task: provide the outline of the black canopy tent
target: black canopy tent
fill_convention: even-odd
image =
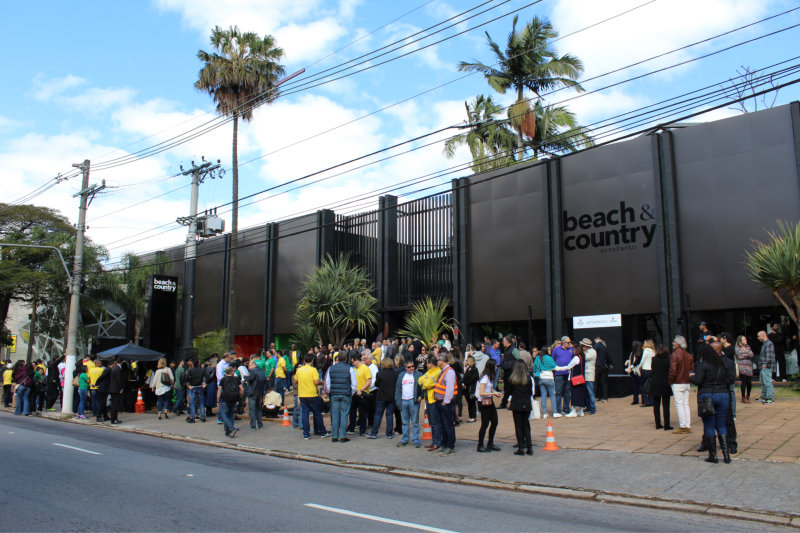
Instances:
[[[108,360],[118,358],[133,361],[155,361],[165,356],[164,353],[158,352],[132,343],[128,343],[99,353],[97,354],[99,359]]]

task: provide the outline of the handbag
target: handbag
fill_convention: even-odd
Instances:
[[[575,386],[583,384],[587,383],[586,382],[585,377],[583,374],[583,360],[581,356],[580,360],[581,370],[581,374],[576,376],[572,376],[570,380],[572,385]]]
[[[481,398],[481,405],[486,406],[493,405],[493,399],[492,397],[488,397],[486,398]]]
[[[708,397],[698,398],[698,416],[702,418],[710,417],[715,415],[715,409],[712,400],[712,396],[706,396]]]
[[[529,416],[529,420],[537,420],[541,418],[541,414],[540,405],[538,400],[534,399],[532,402],[532,408],[531,412]]]
[[[73,387],[79,387],[79,376],[77,376],[73,378],[72,383]]]
[[[167,386],[171,386],[173,385],[173,381],[169,373],[164,371],[161,375],[161,379],[160,380],[162,385]]]

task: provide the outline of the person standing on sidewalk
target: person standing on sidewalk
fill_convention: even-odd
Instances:
[[[118,415],[122,402],[122,394],[124,386],[123,374],[119,359],[115,360],[110,370],[109,391],[111,402],[111,408],[110,412],[111,424],[117,425],[122,422],[118,419]]]
[[[248,364],[248,373],[245,379],[248,389],[250,393],[248,397],[248,410],[249,422],[251,431],[263,428],[262,413],[262,406],[266,389],[266,380],[264,371],[257,366],[254,359],[251,359]]]
[[[441,370],[440,374],[433,389],[442,429],[442,449],[439,453],[440,456],[449,456],[455,453],[454,447],[456,442],[455,425],[455,409],[454,400],[458,391],[457,378],[455,370],[449,364],[449,353],[443,352],[438,355],[438,365]]]
[[[738,434],[735,423],[736,417],[736,403],[735,378],[729,385],[730,398],[729,401],[729,409],[726,418],[726,423],[728,438],[728,446],[730,454],[738,454],[738,448],[737,438]],[[719,344],[721,344],[721,355],[725,358],[729,360],[735,371],[737,369],[735,352],[733,344],[734,340],[733,335],[727,332],[722,332],[719,336]],[[713,345],[717,350],[717,344]]]
[[[741,392],[742,402],[749,404],[752,385],[753,372],[754,368],[753,361],[754,355],[745,336],[741,335],[736,339],[735,350],[735,356],[738,367],[738,371],[741,382]]]
[[[186,423],[194,423],[199,416],[203,423],[206,421],[206,413],[203,398],[204,392],[207,385],[204,374],[204,369],[196,365],[194,359],[187,360],[187,369],[185,373],[186,381],[186,386],[188,393],[187,415]]]
[[[331,436],[325,428],[324,422],[321,411],[321,403],[318,391],[318,388],[321,383],[317,369],[313,366],[314,356],[307,354],[304,359],[305,363],[296,373],[292,381],[298,386],[298,395],[301,405],[301,421],[303,432],[304,440],[310,440],[309,413],[313,414],[315,427],[321,434],[323,438]]]
[[[603,339],[599,336],[595,338],[594,346],[597,356],[595,366],[595,397],[598,402],[608,402],[608,390],[607,379],[609,370],[612,366],[607,347]]]
[[[652,395],[643,391],[649,390],[647,383],[652,372],[652,360],[655,355],[655,347],[653,339],[646,339],[643,344],[642,357],[637,369],[639,372],[642,394],[642,402],[641,407],[647,407],[652,406]]]
[[[503,352],[501,365],[503,372],[503,396],[500,405],[500,409],[506,408],[510,394],[510,388],[507,382],[511,375],[516,361],[520,358],[520,353],[509,336],[505,336],[502,341],[503,345]]]
[[[108,420],[108,415],[107,402],[110,390],[110,379],[111,373],[108,367],[108,361],[102,361],[99,365],[101,371],[99,376],[96,381],[97,391],[97,400],[99,411],[95,413],[97,422],[103,422]]]
[[[691,433],[691,415],[689,405],[690,379],[690,375],[694,370],[694,358],[686,351],[687,343],[683,336],[677,335],[673,341],[673,352],[670,356],[669,367],[669,374],[668,378],[675,401],[675,405],[679,423],[679,428],[672,433],[683,434]]]
[[[462,394],[466,396],[468,411],[468,416],[467,423],[474,423],[477,417],[476,400],[475,390],[480,376],[474,357],[468,354],[465,361],[466,365],[464,375],[462,379],[462,384],[464,388]]]
[[[631,377],[631,383],[633,400],[631,405],[636,405],[640,403],[639,398],[641,390],[641,380],[638,368],[640,364],[642,356],[642,343],[635,339],[632,343],[632,349],[625,364],[625,372]]]
[[[397,447],[408,446],[410,439],[416,448],[420,448],[419,407],[423,392],[418,383],[422,374],[415,370],[415,362],[403,360],[405,371],[397,377],[394,394],[395,404],[400,406],[402,426],[401,440]]]
[[[772,342],[775,356],[775,364],[772,369],[774,379],[779,381],[786,382],[786,358],[785,360],[786,342],[785,337],[779,328],[779,324],[775,323],[771,327],[771,331],[768,335],[768,339]]]
[[[666,431],[671,431],[674,429],[670,424],[670,402],[671,390],[669,382],[670,358],[670,354],[667,348],[660,344],[656,349],[656,354],[652,362],[652,373],[650,377],[651,382],[650,387],[653,404],[653,411],[655,422],[655,426],[657,430],[662,428]],[[662,418],[660,410],[663,411],[663,427],[662,424]]]
[[[585,338],[580,341],[583,352],[585,365],[585,383],[587,395],[586,402],[586,410],[589,415],[594,415],[596,412],[595,385],[596,369],[597,354],[590,339]]]
[[[397,373],[395,372],[393,359],[386,357],[381,362],[381,369],[377,372],[376,379],[376,406],[375,413],[372,425],[372,430],[368,436],[371,439],[376,439],[382,420],[384,413],[386,417],[386,439],[393,439],[393,422],[395,390],[398,377]]]
[[[345,351],[340,351],[334,363],[329,369],[325,377],[325,391],[329,394],[330,400],[331,425],[332,433],[332,442],[349,442],[346,433],[352,399],[357,387],[357,381],[354,369],[347,362],[349,354]]]
[[[569,410],[571,398],[571,386],[569,378],[569,370],[555,370],[554,375],[556,406],[552,417],[557,418],[566,414]],[[557,366],[564,367],[568,365],[573,358],[574,354],[570,337],[562,336],[560,345],[552,347],[552,357]]]
[[[523,361],[517,361],[507,382],[511,389],[511,394],[509,406],[512,412],[517,442],[517,450],[513,455],[533,455],[529,416],[532,408],[533,380]]]
[[[441,373],[441,369],[437,365],[437,360],[433,355],[429,355],[426,363],[427,367],[427,372],[418,379],[419,384],[426,394],[426,412],[432,432],[432,444],[425,446],[429,451],[434,452],[440,449],[442,444],[443,433],[440,421],[440,416],[434,394],[434,387]]]
[[[242,396],[244,391],[240,379],[234,375],[234,366],[227,366],[224,371],[224,375],[220,382],[217,392],[217,400],[219,412],[222,418],[226,437],[234,438],[239,429],[234,426],[236,404]]]
[[[557,365],[548,352],[549,347],[544,346],[540,354],[535,360],[533,372],[534,376],[538,378],[539,391],[541,398],[541,411],[543,419],[548,417],[547,410],[547,399],[550,398],[551,413],[554,417],[559,410],[555,401],[555,384],[553,371]]]
[[[352,398],[347,429],[347,433],[354,434],[357,424],[359,427],[359,432],[360,436],[364,436],[367,428],[368,414],[366,398],[369,396],[369,390],[372,383],[371,373],[367,364],[365,364],[361,358],[355,358],[353,361],[354,372],[356,376],[356,389]]]
[[[179,415],[183,414],[183,404],[186,394],[183,376],[186,370],[184,360],[179,360],[174,372],[175,378],[174,391],[175,389],[176,398],[172,410],[175,414]]]
[[[498,419],[497,410],[494,403],[494,398],[502,398],[503,394],[494,390],[496,368],[496,364],[493,359],[489,359],[486,363],[477,387],[477,391],[476,395],[478,399],[481,418],[481,424],[479,429],[477,451],[479,453],[502,450],[493,443],[498,423]],[[487,428],[489,429],[488,442],[484,448],[484,439]]]
[[[764,330],[758,332],[758,339],[762,344],[759,359],[759,366],[760,368],[759,375],[761,387],[761,396],[760,400],[766,405],[774,404],[774,392],[772,380],[772,374],[775,369],[776,364],[775,355],[775,348],[772,342],[768,337]]]
[[[731,462],[728,446],[728,435],[725,421],[729,406],[729,385],[735,380],[735,370],[732,363],[727,358],[720,356],[722,346],[717,342],[712,342],[709,346],[708,341],[698,346],[698,362],[695,374],[691,379],[692,383],[698,386],[698,406],[704,426],[704,443],[709,455],[705,460],[706,462],[717,463],[715,436],[718,436],[721,450],[725,464]],[[711,345],[719,345],[719,351]]]

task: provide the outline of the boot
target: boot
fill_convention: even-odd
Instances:
[[[482,453],[490,452],[490,450],[484,447],[483,443],[481,442],[479,442],[477,446],[477,452]]]
[[[487,450],[492,451],[501,451],[501,448],[497,447],[493,442],[489,442],[486,447]]]
[[[750,394],[747,394],[746,401],[747,404],[751,403],[750,398]]]
[[[716,453],[716,440],[712,437],[704,437],[705,444],[708,451],[708,457],[704,461],[711,463],[715,463],[715,464],[719,462]]]
[[[719,435],[718,437],[721,451],[723,457],[723,461],[726,465],[731,463],[731,458],[728,446],[728,435]]]
[[[702,437],[700,446],[695,450],[698,452],[704,452],[708,450],[706,437]]]

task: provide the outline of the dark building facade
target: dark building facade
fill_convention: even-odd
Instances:
[[[449,297],[463,343],[510,331],[540,346],[572,331],[572,316],[618,313],[622,315],[622,346],[613,347],[613,357],[619,362],[631,340],[651,337],[666,343],[679,332],[692,339],[699,320],[753,338],[766,322],[780,321],[781,312],[770,294],[747,277],[743,264],[745,251],[777,226],[777,220],[796,222],[800,217],[800,103],[796,103],[709,123],[672,125],[631,140],[598,147],[575,154],[453,180],[451,191],[401,204],[395,196],[382,196],[376,210],[346,217],[329,210],[244,230],[240,235],[239,276],[234,280],[237,297],[236,340],[246,353],[292,333],[294,308],[301,282],[327,254],[349,253],[352,261],[365,267],[375,283],[381,322],[396,330],[413,300],[429,295]],[[197,335],[224,325],[229,272],[229,234],[206,240],[198,246],[194,326]],[[166,251],[172,260],[166,275],[183,278],[182,247]]]

